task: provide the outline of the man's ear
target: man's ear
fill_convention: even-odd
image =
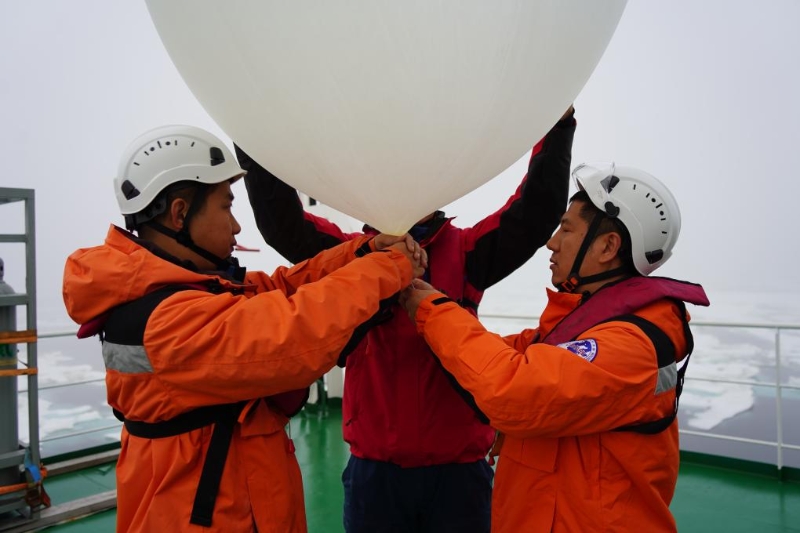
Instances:
[[[183,198],[175,198],[171,203],[168,209],[168,219],[167,221],[170,226],[177,231],[179,231],[184,228],[185,217],[190,205]]]
[[[622,237],[617,232],[609,232],[598,237],[602,239],[602,245],[600,249],[600,253],[598,259],[601,262],[610,262],[618,258],[620,249],[622,246]]]

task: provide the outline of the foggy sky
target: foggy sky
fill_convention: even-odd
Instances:
[[[613,160],[622,165],[642,167],[668,184],[681,206],[683,228],[672,259],[657,274],[703,283],[710,294],[728,291],[787,291],[800,294],[800,276],[796,273],[798,221],[793,212],[799,190],[796,166],[789,156],[797,152],[800,84],[800,1],[683,0],[668,2],[631,0],[604,57],[575,103],[578,125],[572,162]],[[129,141],[147,129],[167,123],[185,123],[203,127],[227,139],[189,92],[164,50],[143,2],[96,0],[5,0],[0,26],[0,151],[3,163],[0,186],[36,189],[39,314],[43,320],[65,325],[60,292],[64,258],[77,248],[101,244],[110,222],[121,223],[111,185],[120,154]],[[498,178],[444,209],[462,226],[474,223],[503,204],[525,173],[527,153]],[[261,254],[239,254],[249,268],[271,270],[284,261],[264,245],[252,219],[243,185],[238,184],[235,210],[243,228],[238,242],[263,248]],[[546,286],[548,251],[542,251],[507,282]],[[19,290],[25,286],[18,245],[0,244],[0,256],[6,260],[6,280]],[[0,206],[0,233],[22,232],[20,206]],[[796,314],[786,320],[800,321],[800,304]]]

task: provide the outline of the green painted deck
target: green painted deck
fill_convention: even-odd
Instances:
[[[672,506],[681,533],[705,533],[719,531],[730,533],[800,533],[800,484],[795,481],[781,481],[777,477],[748,471],[712,466],[699,455],[688,455],[682,462],[676,494]],[[341,519],[342,495],[340,476],[348,457],[348,449],[341,439],[341,411],[333,407],[324,417],[321,413],[305,411],[292,421],[291,429],[304,479],[309,529],[310,533],[334,533],[343,531]],[[55,505],[113,489],[115,481],[113,463],[47,479],[45,485]],[[114,531],[115,511],[106,512],[49,528],[48,532],[105,533]]]

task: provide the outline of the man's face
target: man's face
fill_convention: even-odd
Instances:
[[[232,254],[236,240],[235,236],[242,230],[232,213],[232,203],[234,199],[229,182],[224,182],[213,187],[207,196],[205,204],[192,219],[190,226],[190,234],[193,241],[200,247],[221,258],[227,258]],[[197,261],[199,268],[205,270],[212,269],[216,267],[207,260],[203,259]]]
[[[561,223],[555,234],[549,239],[546,245],[551,252],[550,267],[552,274],[551,282],[556,287],[567,279],[588,229],[589,224],[579,215],[583,202],[575,201],[570,204],[568,209],[561,219]],[[588,252],[580,268],[581,274],[586,275],[589,257]]]

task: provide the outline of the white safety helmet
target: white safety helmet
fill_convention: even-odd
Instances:
[[[114,180],[114,189],[121,213],[126,216],[139,213],[149,206],[164,189],[173,184],[182,181],[193,181],[198,183],[211,184],[237,179],[245,174],[227,146],[215,136],[200,128],[184,125],[169,125],[156,128],[146,132],[133,141],[124,152],[119,165],[118,175]]]
[[[600,165],[584,164],[580,165],[571,173],[578,187],[587,193],[592,203],[599,209],[608,215],[619,219],[628,231],[631,239],[631,250],[634,266],[641,275],[648,275],[669,259],[680,232],[681,224],[680,210],[674,197],[665,185],[653,176],[639,169],[628,167],[617,167],[612,163]]]

